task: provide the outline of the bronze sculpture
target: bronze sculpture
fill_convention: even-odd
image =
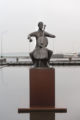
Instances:
[[[47,32],[45,32],[45,27],[47,26],[42,23],[44,22],[39,22],[38,25],[39,28],[38,31],[30,33],[28,36],[29,41],[32,42],[32,41],[31,37],[35,37],[36,39],[36,46],[34,50],[30,53],[30,56],[32,60],[34,65],[36,66],[34,67],[49,67],[49,61],[51,57],[53,52],[50,50],[46,48],[48,44],[48,40],[47,37],[55,38],[55,35],[53,35]]]
[[[39,30],[30,34],[29,33],[28,39],[29,39],[31,43],[32,41],[31,37],[36,37],[36,46],[34,50],[30,54],[31,57],[33,61],[33,64],[37,67],[43,67],[38,69],[36,68],[30,68],[29,71],[29,85],[30,91],[29,93],[30,97],[29,108],[20,108],[18,109],[18,113],[30,113],[30,120],[49,120],[50,117],[50,120],[55,120],[55,113],[60,113],[67,112],[67,109],[65,108],[56,108],[55,103],[55,68],[48,68],[48,64],[51,56],[52,55],[52,51],[46,48],[48,44],[48,39],[45,37],[50,37],[55,38],[55,36],[48,33],[44,31],[45,29],[45,24],[44,26],[42,22],[39,22],[38,26],[39,28]],[[46,66],[46,70],[45,68]]]

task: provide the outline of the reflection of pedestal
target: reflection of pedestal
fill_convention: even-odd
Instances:
[[[55,108],[55,69],[49,68],[34,68],[30,69],[30,108],[22,108],[18,109],[18,112],[21,113],[29,113],[30,111],[30,120],[50,120],[48,119],[52,120],[55,120],[55,112],[58,112],[56,113],[61,112],[59,113],[63,112],[67,112],[67,109],[63,108]]]

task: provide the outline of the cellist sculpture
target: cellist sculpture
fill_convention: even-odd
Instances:
[[[47,37],[55,38],[55,35],[53,35],[49,33],[45,32],[45,27],[47,26],[42,23],[44,22],[39,22],[38,25],[39,28],[38,31],[34,32],[29,34],[28,37],[29,41],[32,42],[32,41],[31,37],[35,37],[36,39],[36,46],[34,50],[30,53],[30,56],[32,60],[34,65],[36,66],[34,67],[49,67],[49,61],[51,57],[53,52],[50,50],[46,48],[48,44],[48,40]]]
[[[32,32],[34,33],[29,34],[28,38],[30,41],[30,42],[32,41],[31,37],[36,37],[36,46],[34,50],[30,54],[31,57],[33,61],[33,64],[37,67],[31,68],[29,70],[29,91],[30,99],[29,97],[30,102],[29,103],[29,107],[27,108],[20,108],[18,109],[18,113],[30,113],[30,120],[55,120],[55,113],[63,113],[67,112],[67,109],[65,108],[56,108],[55,103],[55,68],[52,68],[48,67],[48,64],[50,59],[53,52],[50,50],[46,48],[48,44],[48,39],[45,37],[50,37],[55,38],[55,35],[52,35],[46,32],[45,31],[45,25],[41,22],[40,21],[38,25],[39,29],[37,32]],[[45,68],[46,66],[46,70]]]

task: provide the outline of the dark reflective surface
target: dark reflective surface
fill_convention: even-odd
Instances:
[[[55,114],[51,112],[36,112],[38,113],[34,112],[36,113],[31,113],[30,116],[30,120],[55,120]]]
[[[30,115],[28,114],[18,114],[17,110],[21,107],[29,107],[29,68],[27,67],[6,67],[2,69],[0,69],[0,120],[28,120],[30,119]],[[56,107],[67,107],[68,111],[68,113],[61,113],[56,114],[55,119],[56,120],[80,120],[80,112],[79,114],[80,108],[80,97],[79,93],[80,89],[80,67],[55,67],[56,77],[55,75],[56,87]],[[36,117],[36,118],[40,116],[40,119],[43,120],[43,118],[47,120],[49,117],[49,120],[54,120],[54,116],[53,113],[48,113],[50,114],[44,113],[44,115],[41,115],[41,112],[39,115],[39,113],[31,116],[31,119],[34,120],[34,117]],[[39,120],[39,118],[37,119]],[[41,117],[42,116],[42,119]]]

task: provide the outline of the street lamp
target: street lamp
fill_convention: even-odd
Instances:
[[[7,31],[6,29],[5,31],[1,32],[1,59],[3,56],[3,37]]]

